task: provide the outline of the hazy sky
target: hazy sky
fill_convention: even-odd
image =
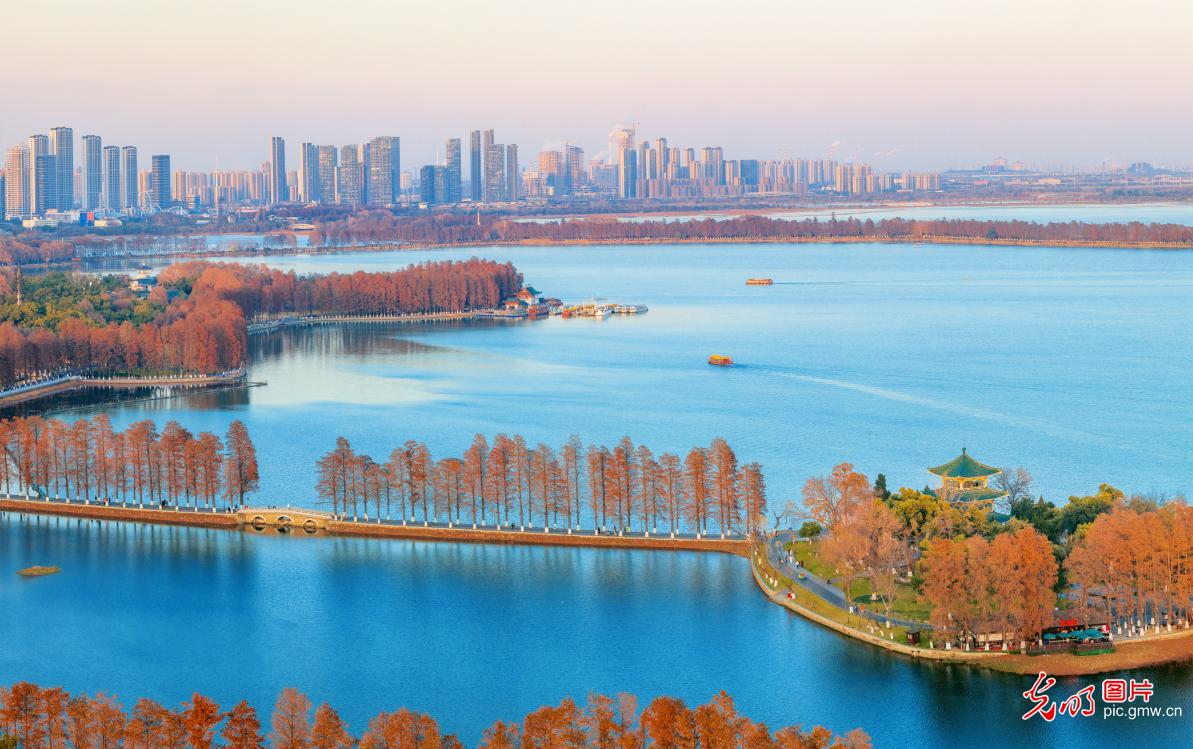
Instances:
[[[6,94],[0,104],[0,144],[8,146],[60,123],[103,136],[105,143],[137,145],[143,153],[171,152],[177,169],[249,168],[268,158],[269,135],[285,136],[292,165],[300,142],[351,144],[379,134],[401,135],[403,169],[431,162],[446,138],[492,126],[499,142],[518,142],[524,164],[546,144],[567,139],[593,155],[604,149],[613,123],[637,121],[642,137],[667,136],[672,146],[724,145],[727,157],[826,156],[867,161],[883,167],[931,168],[982,163],[999,156],[1053,166],[1141,160],[1170,164],[1193,164],[1193,0],[638,0],[572,1],[373,0],[7,0],[0,11],[0,69],[5,71]]]

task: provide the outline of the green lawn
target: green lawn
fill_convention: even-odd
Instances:
[[[916,592],[908,585],[899,585],[891,614],[899,618],[927,622],[930,612],[930,606],[919,601]],[[786,545],[790,551],[793,546],[796,559],[800,561],[808,571],[819,577],[827,579],[837,576],[837,570],[818,557],[815,542],[798,542]],[[861,597],[860,603],[865,603],[870,610],[880,613],[885,609],[880,601],[868,601],[871,590],[870,582],[866,579],[857,579],[851,583],[850,598],[856,600]]]
[[[773,568],[764,556],[753,552],[752,556],[756,565],[763,574],[778,579],[778,585],[771,585],[768,580],[764,583],[781,594],[791,592],[796,603],[825,617],[859,631],[867,631],[871,623],[859,616],[850,614],[837,606],[833,605],[799,585],[794,584],[791,580]],[[895,642],[907,644],[906,627],[892,627],[888,630],[882,627],[882,634],[893,633]],[[926,647],[926,641],[919,647]]]

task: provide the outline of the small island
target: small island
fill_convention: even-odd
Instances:
[[[26,577],[41,577],[55,574],[61,571],[60,567],[56,566],[31,566],[17,571],[17,574]]]

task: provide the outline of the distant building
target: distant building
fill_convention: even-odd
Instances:
[[[49,139],[49,148],[54,157],[56,194],[54,208],[66,211],[74,209],[74,172],[73,128],[60,126],[51,129]]]
[[[29,175],[30,171],[30,155],[28,149],[24,146],[17,146],[7,150],[5,161],[5,205],[4,216],[5,220],[16,219],[24,219],[31,216]]]
[[[172,188],[171,175],[171,159],[169,155],[159,154],[151,156],[151,166],[149,190],[150,204],[159,210],[163,210],[170,207],[173,203],[171,188]]]
[[[135,210],[139,204],[139,188],[138,155],[136,146],[123,146],[121,152],[120,187],[121,191],[120,208],[129,211]]]
[[[510,201],[516,201],[519,199],[520,187],[520,171],[518,161],[518,148],[516,144],[508,144],[505,148],[505,200]]]
[[[337,188],[337,170],[338,166],[337,151],[334,145],[322,145],[317,147],[317,192],[312,199],[324,204],[331,204],[336,202]]]
[[[121,165],[120,148],[116,146],[104,146],[102,154],[102,168],[101,205],[103,209],[110,211],[119,211],[121,207],[121,200],[120,181]]]
[[[30,209],[31,216],[42,216],[47,210],[57,208],[57,172],[54,157],[50,150],[48,137],[42,133],[28,137],[30,161],[29,169]]]
[[[82,209],[89,212],[99,210],[103,207],[102,201],[103,183],[103,148],[100,136],[94,135],[83,135],[82,141],[83,179],[82,183],[81,204]]]
[[[470,197],[473,202],[479,202],[482,198],[482,162],[481,133],[478,129],[470,132]]]
[[[318,164],[318,147],[311,143],[303,142],[300,146],[300,183],[299,199],[306,202],[312,202],[317,201],[320,193],[319,181],[320,175]]]
[[[500,144],[491,144],[486,147],[484,165],[484,186],[483,201],[488,202],[499,202],[504,200],[505,182],[505,147]]]
[[[356,145],[343,145],[340,150],[340,164],[337,170],[337,203],[349,205],[360,205],[363,200],[362,190],[363,176],[363,165],[360,156],[360,147]]]
[[[393,205],[398,202],[400,191],[400,138],[390,136],[379,136],[369,142],[367,148],[366,168],[367,182],[365,199],[369,205]]]
[[[270,203],[275,204],[288,202],[288,195],[286,177],[285,142],[282,137],[275,136],[271,138],[270,159],[270,177],[269,181]]]
[[[637,153],[634,148],[628,147],[623,149],[618,161],[618,195],[622,198],[636,198],[638,177],[637,172]]]
[[[450,203],[459,203],[462,199],[462,173],[461,154],[462,142],[458,137],[447,140],[445,153],[446,185],[446,192],[441,202]]]

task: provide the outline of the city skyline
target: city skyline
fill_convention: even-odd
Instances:
[[[290,37],[267,33],[283,17],[290,28],[320,28],[326,8],[322,4],[264,2],[197,13],[173,12],[166,21],[148,2],[120,0],[103,8],[57,3],[5,11],[14,28],[55,27],[55,41],[78,59],[97,59],[97,73],[50,63],[38,70],[37,84],[22,88],[0,126],[0,143],[14,144],[43,129],[38,123],[74,123],[78,133],[106,133],[116,142],[136,143],[147,153],[172,153],[177,169],[204,170],[247,168],[258,164],[261,139],[288,132],[293,142],[364,142],[373,133],[399,133],[414,164],[428,164],[447,137],[463,137],[481,121],[530,154],[565,139],[598,156],[611,123],[626,122],[698,147],[717,145],[750,159],[784,154],[872,163],[879,168],[939,169],[976,165],[1000,156],[1048,167],[1143,161],[1178,167],[1193,161],[1186,133],[1193,103],[1166,83],[1193,74],[1193,60],[1182,51],[1181,31],[1193,23],[1193,7],[1153,1],[1118,9],[1066,2],[1016,3],[1023,11],[966,8],[920,0],[918,12],[849,2],[824,9],[765,2],[734,10],[731,19],[713,4],[658,2],[641,7],[617,0],[582,18],[571,9],[536,1],[512,9],[453,1],[430,8],[399,8],[357,0],[336,8],[349,19],[344,32],[323,39],[324,53],[306,56]],[[9,70],[35,55],[41,34],[12,34],[0,55]],[[146,54],[181,63],[146,69]],[[122,85],[84,85],[93,74]],[[434,59],[435,66],[412,66],[412,61]],[[254,55],[231,54],[242,47]]]

